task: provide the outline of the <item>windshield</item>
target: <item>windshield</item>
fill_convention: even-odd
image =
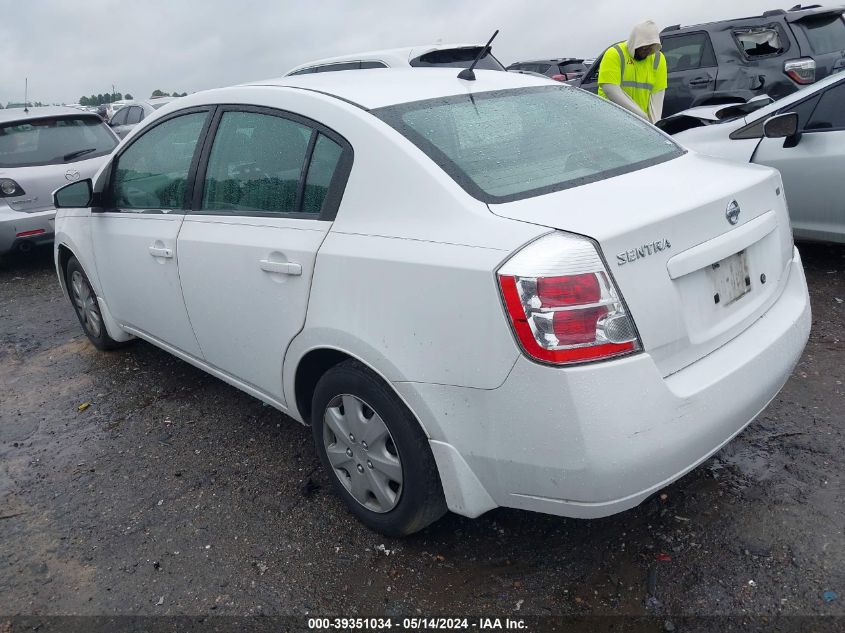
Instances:
[[[27,120],[0,125],[0,167],[18,167],[65,163],[88,159],[109,153],[116,146],[117,141],[102,121],[97,118],[89,116],[82,117],[64,116]]]
[[[374,110],[374,114],[393,127],[421,149],[469,193],[484,202],[507,202],[593,182],[639,169],[680,156],[684,150],[643,120],[593,95],[565,86],[552,85],[441,98],[398,105]]]

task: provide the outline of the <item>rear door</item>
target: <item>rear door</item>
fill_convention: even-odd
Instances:
[[[176,113],[145,130],[113,160],[102,212],[92,213],[90,220],[92,242],[102,295],[115,319],[135,332],[199,358],[203,356],[192,331],[182,296],[177,265],[177,237],[191,194],[190,188],[199,156],[199,149],[210,119],[210,108],[197,108]]]
[[[828,87],[819,98],[814,97],[807,102],[815,105],[805,124],[798,145],[791,147],[781,139],[763,138],[752,158],[753,162],[777,168],[781,173],[789,206],[791,222],[797,237],[845,242],[845,198],[842,194],[841,182],[845,169],[845,80]],[[785,111],[800,110],[800,105]]]
[[[216,117],[214,137],[202,160],[192,211],[187,215],[178,239],[179,267],[182,290],[193,327],[208,364],[282,403],[282,361],[289,342],[304,323],[317,252],[334,218],[351,164],[351,148],[339,135],[312,121],[280,110],[237,106],[221,107]]]
[[[797,39],[801,42],[802,54],[813,58],[816,63],[816,81],[831,74],[845,69],[845,23],[840,10],[810,14],[793,21],[790,25]]]
[[[668,77],[668,85],[665,96],[663,114],[664,118],[703,102],[715,92],[718,71],[718,67],[709,34],[703,31],[668,36],[664,35],[661,39],[663,53],[666,57]]]

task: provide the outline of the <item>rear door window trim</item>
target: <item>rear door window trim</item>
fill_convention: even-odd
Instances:
[[[208,215],[232,217],[250,217],[304,219],[316,221],[333,221],[336,217],[354,160],[354,152],[350,143],[341,135],[332,129],[310,118],[288,111],[271,107],[236,104],[221,104],[216,107],[198,162],[193,181],[191,205],[187,212],[191,215]],[[225,112],[249,112],[282,118],[306,126],[312,130],[297,190],[296,208],[301,208],[304,197],[304,188],[317,138],[321,134],[339,145],[342,151],[319,215],[297,211],[296,212],[239,211],[235,214],[227,211],[209,210],[202,209],[202,198],[206,174],[213,144],[222,117]]]

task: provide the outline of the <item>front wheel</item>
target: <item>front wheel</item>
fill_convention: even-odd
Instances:
[[[437,469],[427,438],[414,417],[397,395],[377,376],[357,361],[351,360],[337,365],[324,374],[318,383],[312,401],[312,428],[318,453],[336,491],[352,513],[371,529],[392,536],[408,535],[424,528],[439,519],[447,510]]]
[[[102,350],[109,350],[116,349],[125,345],[110,337],[105,327],[96,294],[79,262],[75,257],[71,257],[68,261],[65,272],[67,289],[73,306],[80,323],[87,337],[96,348]]]

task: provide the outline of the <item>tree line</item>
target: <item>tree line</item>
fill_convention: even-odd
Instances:
[[[128,93],[124,94],[118,92],[113,94],[100,94],[80,97],[78,104],[85,106],[97,106],[123,100],[134,100],[133,95]],[[169,97],[180,97],[187,96],[188,92],[177,92],[169,93],[156,89],[151,93],[150,98]]]

